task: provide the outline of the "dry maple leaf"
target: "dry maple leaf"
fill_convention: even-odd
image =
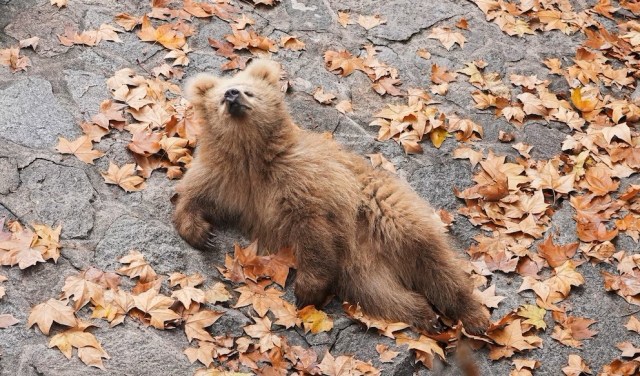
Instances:
[[[135,304],[131,295],[123,290],[112,290],[110,289],[105,291],[102,296],[98,296],[90,301],[94,306],[91,318],[103,318],[110,322],[110,327],[113,327],[121,323],[123,323],[127,313],[133,308]]]
[[[158,133],[145,130],[144,131],[132,133],[131,143],[127,144],[128,148],[135,153],[148,157],[152,154],[157,153],[161,148],[160,141],[164,135]]]
[[[104,287],[85,278],[85,274],[84,272],[77,275],[67,277],[65,280],[65,284],[62,288],[63,293],[62,297],[68,299],[72,297],[75,303],[74,306],[75,311],[77,311],[85,305],[92,299],[96,298],[103,293]]]
[[[353,107],[351,101],[347,100],[343,100],[339,102],[338,103],[335,107],[340,113],[345,114],[347,113],[345,112],[351,112],[353,111]]]
[[[141,22],[142,26],[140,31],[136,35],[143,41],[154,42],[158,42],[166,48],[172,50],[181,48],[186,42],[185,36],[183,34],[172,29],[173,25],[171,24],[165,24],[158,27],[157,29],[152,26],[151,23],[146,15],[143,15]]]
[[[376,346],[376,350],[380,356],[380,361],[383,363],[391,363],[395,357],[400,353],[389,349],[387,345],[377,344]]]
[[[37,246],[38,239],[38,235],[29,229],[21,227],[14,231],[8,240],[0,240],[0,251],[8,251],[6,252],[0,252],[0,265],[6,265],[13,266],[17,264],[21,270],[40,262],[45,262],[43,255],[49,249]],[[57,259],[58,250],[54,247],[57,253],[50,257]]]
[[[169,275],[171,288],[179,284],[181,288],[183,288],[188,286],[193,287],[198,286],[204,282],[204,278],[201,274],[197,273],[193,274],[194,275],[187,276],[181,273],[175,272]]]
[[[421,362],[430,369],[433,369],[434,356],[437,354],[441,360],[445,360],[445,355],[443,350],[436,340],[433,339],[421,334],[418,339],[414,339],[402,334],[396,336],[396,345],[400,346],[401,345],[407,344],[409,349],[415,351],[415,360]]]
[[[416,53],[417,54],[421,57],[428,60],[429,59],[431,58],[431,55],[425,48],[421,48],[417,50]]]
[[[359,15],[357,23],[361,26],[367,30],[369,30],[374,27],[379,26],[380,24],[384,24],[388,21],[377,15],[367,16]]]
[[[310,331],[313,334],[330,331],[333,327],[333,321],[325,312],[317,310],[314,306],[306,306],[298,311],[298,316],[301,319],[306,333]]]
[[[135,250],[130,250],[129,255],[124,256],[118,260],[120,263],[129,264],[115,271],[120,274],[129,276],[131,278],[139,277],[141,281],[148,282],[156,279],[157,275],[156,273],[146,260],[144,260],[144,255]]]
[[[166,321],[176,320],[180,319],[180,315],[168,308],[174,304],[174,299],[167,296],[158,294],[153,288],[141,294],[132,296],[136,308],[150,316],[150,323],[157,329],[164,329]]]
[[[396,85],[400,85],[403,83],[399,79],[388,77],[382,77],[377,82],[372,83],[372,87],[379,95],[389,94],[393,96],[405,96],[402,92],[396,88]]]
[[[513,355],[515,351],[523,352],[521,351],[532,349],[542,345],[542,340],[538,337],[534,335],[523,335],[523,329],[521,324],[521,320],[518,319],[513,321],[501,329],[497,329],[487,332],[487,335],[498,345],[491,345],[491,350],[489,356],[491,359],[496,360],[505,357],[509,357]]]
[[[186,155],[190,153],[190,150],[185,147],[189,144],[189,140],[178,137],[168,137],[164,136],[160,142],[162,149],[166,152],[167,156],[171,162],[175,163],[181,158]]]
[[[0,314],[0,328],[4,329],[21,322],[18,320],[10,314]]]
[[[453,151],[452,158],[455,159],[469,159],[469,160],[473,169],[483,158],[483,153],[474,150],[468,147],[469,146],[460,145]]]
[[[73,154],[81,161],[92,164],[94,159],[102,157],[104,152],[97,150],[93,150],[93,144],[88,136],[81,136],[72,142],[63,137],[58,137],[58,144],[56,148],[61,154]]]
[[[353,356],[349,355],[342,355],[334,358],[327,350],[325,354],[322,361],[319,365],[320,371],[321,369],[323,375],[332,376],[346,376],[354,374],[354,360]]]
[[[100,368],[104,370],[104,366],[102,363],[101,358],[109,358],[109,356],[102,348],[93,334],[84,331],[93,324],[79,320],[76,326],[57,334],[50,339],[48,346],[49,348],[56,347],[64,354],[67,359],[71,359],[73,346],[79,350],[78,354],[81,360],[86,364]],[[90,361],[89,360],[91,354],[84,354],[81,358],[80,355],[80,350],[84,348],[93,348],[99,354],[98,361],[94,360]]]
[[[189,308],[192,302],[201,303],[205,303],[205,293],[201,290],[190,286],[186,286],[181,289],[173,291],[171,297],[176,299],[181,302],[186,309],[190,309]]]
[[[189,342],[195,339],[206,341],[214,341],[211,336],[204,328],[212,325],[220,317],[225,313],[208,310],[201,310],[189,316],[188,317],[185,322],[185,333]]]
[[[22,40],[19,41],[19,45],[20,49],[30,47],[35,51],[40,38],[36,36],[36,37],[29,38]]]
[[[427,38],[440,40],[444,47],[448,50],[457,42],[462,50],[466,39],[463,34],[454,31],[447,27],[440,28],[435,26],[427,37]]]
[[[578,242],[571,243],[561,246],[553,243],[552,237],[548,236],[543,243],[538,244],[538,254],[546,260],[553,269],[563,264],[574,256],[580,243]]]
[[[81,122],[79,124],[83,130],[83,132],[91,141],[96,142],[100,142],[103,136],[107,135],[109,132],[109,130],[92,123],[88,122]]]
[[[579,355],[575,354],[570,354],[568,358],[568,365],[562,368],[563,373],[567,376],[579,376],[583,374],[583,373],[590,374],[592,373],[589,367],[585,363]]]
[[[114,21],[121,26],[127,31],[130,31],[142,22],[142,17],[133,16],[127,13],[120,13],[114,17]]]
[[[255,324],[243,327],[244,331],[253,338],[259,339],[260,348],[260,352],[263,353],[275,347],[281,347],[281,337],[271,332],[271,322],[268,317],[259,318],[253,317],[252,318],[255,322]]]
[[[334,99],[338,97],[334,94],[330,93],[324,93],[323,89],[322,87],[318,87],[314,90],[313,95],[314,99],[320,103],[325,104],[329,104]]]
[[[588,329],[588,327],[596,322],[595,320],[591,320],[582,317],[570,316],[554,327],[554,330],[551,336],[564,345],[582,349],[582,340],[590,338],[599,332]]]
[[[222,282],[218,282],[205,291],[205,298],[208,303],[213,304],[220,302],[224,302],[229,301],[232,297],[230,293]]]
[[[72,327],[76,325],[76,320],[73,308],[67,306],[67,302],[51,298],[47,302],[41,303],[31,308],[30,314],[28,319],[27,328],[29,328],[35,324],[37,324],[41,332],[46,335],[49,335],[50,328],[54,321],[60,324]]]
[[[436,64],[432,64],[431,70],[432,68],[431,80],[435,83],[440,84],[444,83],[448,83],[456,80],[457,74],[458,73],[447,71],[447,67],[443,66],[439,66]]]
[[[126,191],[129,192],[142,190],[146,188],[146,184],[143,178],[139,176],[133,175],[135,168],[135,164],[126,164],[119,168],[111,161],[107,172],[101,172],[104,179],[107,184],[114,184],[118,185]]]
[[[340,74],[344,77],[350,75],[353,71],[358,70],[365,71],[362,58],[352,56],[347,50],[343,50],[339,51],[325,51],[325,65],[326,69],[335,73]]]
[[[393,173],[397,172],[396,171],[395,166],[380,153],[375,153],[377,154],[367,154],[371,161],[371,163],[374,168],[380,166],[384,169]]]
[[[546,329],[546,324],[544,320],[544,317],[546,313],[546,310],[535,305],[526,304],[518,309],[517,314],[518,316],[527,319],[521,323],[526,324],[530,324],[534,326],[538,329]]]
[[[284,35],[283,37],[282,35],[280,42],[280,46],[286,49],[288,49],[293,51],[297,51],[305,49],[305,43],[304,43],[295,37],[293,36],[288,35]]]
[[[634,331],[638,333],[640,333],[640,322],[635,316],[631,316],[628,322],[624,326],[630,331]]]
[[[31,65],[30,59],[28,57],[19,55],[20,51],[20,47],[11,47],[7,49],[0,49],[0,64],[5,65],[10,67],[12,72],[16,72],[20,70],[24,70]]]
[[[272,283],[270,280],[262,280],[256,283],[247,279],[246,284],[248,285],[240,287],[234,290],[242,293],[241,294],[234,308],[244,307],[251,304],[253,308],[261,317],[265,315],[267,311],[273,307],[278,307],[282,306],[282,299],[280,298],[284,293],[274,288],[269,288],[265,290],[265,287]]]
[[[58,6],[58,8],[65,7],[68,5],[67,2],[67,0],[50,0],[50,4]]]
[[[640,348],[636,348],[631,342],[621,342],[623,343],[618,343],[617,342],[616,347],[622,351],[621,357],[633,357],[638,353],[640,353]]]
[[[480,291],[476,289],[474,290],[473,295],[484,305],[489,308],[498,308],[499,302],[506,298],[503,296],[496,296],[495,291],[496,285],[494,284],[489,287],[483,291]]]
[[[339,11],[338,12],[338,17],[337,21],[343,28],[347,28],[347,25],[356,23],[355,21],[351,20],[350,15],[350,13]]]

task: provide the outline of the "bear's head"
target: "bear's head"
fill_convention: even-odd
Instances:
[[[280,64],[272,60],[258,59],[248,65],[246,69],[231,77],[217,77],[202,72],[190,79],[186,86],[186,95],[193,105],[197,116],[203,123],[213,127],[222,127],[227,128],[231,125],[239,125],[256,124],[261,125],[282,123],[287,115],[283,95],[279,89]]]

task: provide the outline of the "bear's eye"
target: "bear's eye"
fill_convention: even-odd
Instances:
[[[254,95],[250,92],[245,92],[245,95],[249,97],[253,97]]]

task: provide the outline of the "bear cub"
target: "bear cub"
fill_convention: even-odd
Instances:
[[[396,176],[384,170],[374,169],[364,158],[342,149],[336,142],[316,133],[299,129],[292,121],[279,88],[280,67],[278,63],[268,60],[256,60],[232,78],[221,78],[201,73],[189,81],[186,92],[201,123],[199,139],[194,161],[177,188],[179,192],[173,222],[179,234],[195,248],[205,249],[212,230],[223,223],[239,227],[250,239],[258,239],[260,249],[274,251],[287,246],[292,247],[296,258],[295,298],[297,306],[322,305],[332,293],[353,304],[358,303],[366,315],[392,321],[402,321],[431,332],[439,330],[438,317],[434,308],[448,318],[462,321],[466,330],[473,333],[483,333],[488,324],[488,312],[473,295],[470,278],[460,269],[442,223],[432,207]]]

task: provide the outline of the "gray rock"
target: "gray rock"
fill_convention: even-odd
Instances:
[[[20,179],[22,183],[19,190],[15,193],[4,197],[0,195],[0,202],[7,206],[11,211],[19,215],[24,222],[43,222],[53,227],[62,222],[62,233],[64,238],[71,238],[86,237],[93,227],[94,216],[94,210],[91,204],[94,196],[94,191],[85,173],[80,169],[57,164],[44,160],[37,160],[20,172]]]
[[[207,330],[214,336],[226,335],[229,334],[236,338],[245,334],[243,327],[245,326],[254,324],[254,322],[237,309],[227,309],[217,306],[214,309],[218,311],[222,311],[226,312]]]
[[[51,84],[43,79],[34,77],[21,79],[17,81],[9,87],[0,91],[0,137],[28,147],[37,148],[52,148],[56,145],[58,136],[71,137],[81,132],[75,123],[74,119],[58,102],[52,92]]]
[[[20,178],[16,167],[15,162],[8,158],[0,158],[0,174],[3,178],[0,182],[0,195],[5,195],[16,190],[20,183]]]
[[[84,115],[85,120],[88,121],[93,116],[100,112],[100,105],[109,95],[108,90],[105,85],[106,81],[106,77],[91,72],[71,70],[64,70],[67,87],[79,109]]]
[[[112,223],[95,249],[94,260],[95,265],[106,270],[118,269],[120,265],[116,260],[128,254],[130,250],[137,250],[145,255],[145,258],[158,273],[165,274],[180,270],[184,270],[186,265],[185,243],[180,239],[175,237],[168,226],[154,220],[143,220],[126,215],[118,218]]]

